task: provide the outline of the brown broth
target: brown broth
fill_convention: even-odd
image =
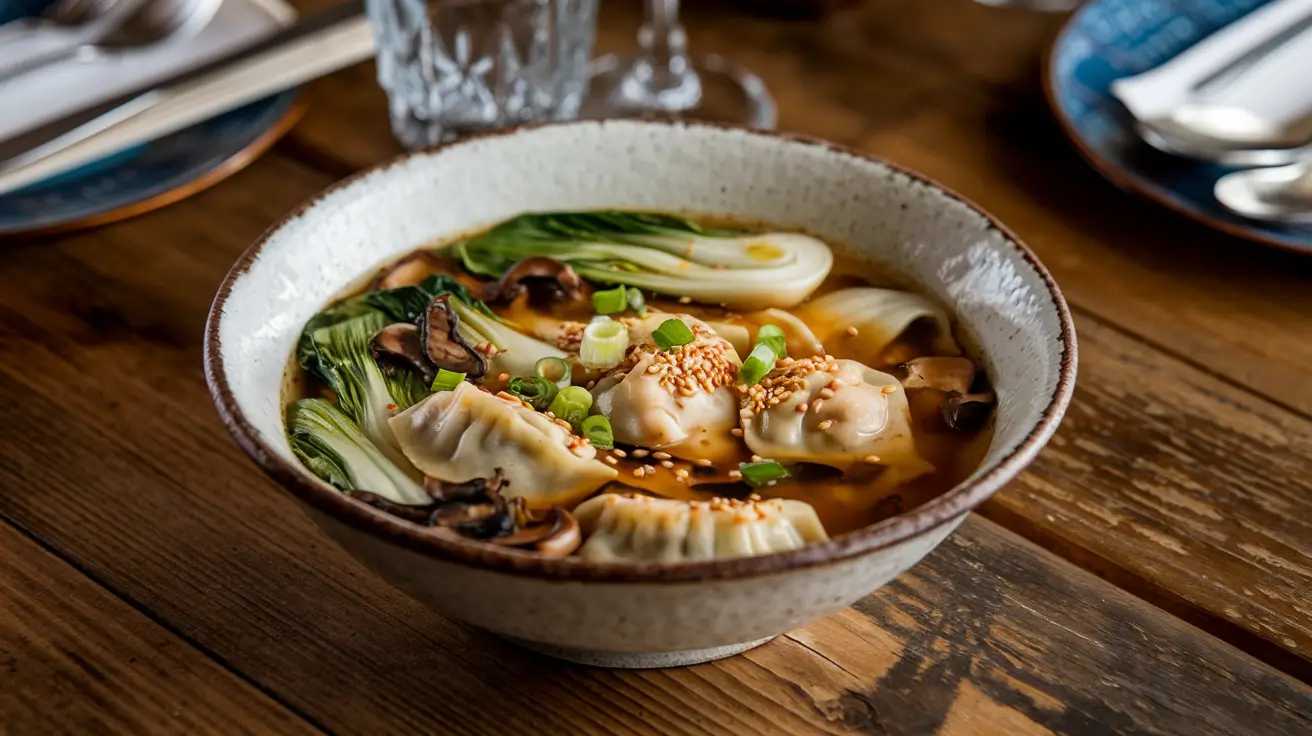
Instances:
[[[910,510],[942,494],[968,477],[981,463],[992,439],[992,422],[977,432],[964,434],[950,430],[939,415],[940,392],[928,389],[907,390],[912,416],[912,433],[920,455],[936,470],[881,495],[870,492],[868,479],[832,477],[805,477],[778,482],[766,488],[753,489],[728,475],[738,464],[704,468],[674,457],[666,460],[670,468],[652,456],[634,457],[633,448],[624,447],[626,457],[616,459],[620,477],[599,492],[635,490],[679,500],[708,500],[715,497],[744,497],[754,491],[763,496],[795,499],[811,503],[830,535],[847,533]],[[858,335],[852,338],[838,325],[837,338],[824,345],[826,352],[840,359],[852,359],[902,378],[906,374],[896,366],[914,357],[934,355],[930,347],[931,331],[924,325],[915,325],[879,354],[873,354]],[[852,286],[872,286],[914,291],[870,263],[836,255],[834,268],[811,298]],[[507,305],[492,305],[493,310],[510,322],[527,322],[536,311],[540,317],[586,322],[593,316],[590,299],[568,304],[532,305],[526,297]],[[690,303],[649,295],[648,305],[654,309],[707,319],[740,321],[750,325],[751,320],[717,306]],[[323,388],[306,379],[293,359],[284,388],[285,400],[321,394]],[[432,259],[428,269],[418,272],[416,282],[430,273],[445,273],[456,277],[467,286],[477,286],[477,279],[461,269],[454,260],[440,256]],[[504,387],[506,380],[490,375],[483,384],[494,392]],[[702,219],[711,226],[752,227],[723,219]],[[346,298],[371,290],[377,279],[371,279],[369,285],[341,297]],[[969,337],[958,333],[955,338],[970,352]],[[818,333],[830,332],[830,326],[808,325]],[[749,460],[751,452],[743,445],[741,461]],[[687,480],[679,479],[675,471],[687,470]],[[648,469],[640,477],[633,474],[641,467]],[[599,450],[598,459],[612,453]]]

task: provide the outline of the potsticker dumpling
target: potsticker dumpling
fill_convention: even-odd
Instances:
[[[804,502],[784,499],[756,500],[717,499],[709,502],[691,502],[630,494],[624,495],[607,493],[588,500],[573,511],[586,540],[578,553],[582,559],[595,562],[673,562],[707,560],[760,555],[796,549],[811,543],[826,541],[828,537],[813,508]]]
[[[933,470],[932,466],[918,455],[912,434],[910,413],[904,389],[896,378],[852,360],[838,360],[826,355],[799,360],[785,359],[760,382],[750,387],[743,399],[741,411],[745,442],[755,454],[783,463],[812,463],[836,468],[847,472],[867,469],[880,471],[873,485],[879,489],[891,488]]]
[[[616,442],[661,450],[689,460],[733,461],[738,457],[740,444],[731,434],[738,425],[738,400],[733,388],[740,362],[732,344],[716,335],[706,324],[690,316],[656,313],[644,318],[623,320],[629,329],[631,346],[624,362],[600,380],[593,390],[595,408],[609,419]],[[665,320],[679,318],[693,330],[695,341],[663,352],[652,340],[652,331]]]
[[[450,482],[462,482],[488,476],[494,468],[501,468],[507,483],[503,493],[508,497],[523,497],[531,507],[567,506],[582,499],[616,477],[617,471],[596,459],[596,449],[551,418],[537,412],[510,394],[493,395],[466,381],[453,390],[437,392],[389,420],[404,455],[426,475]]]

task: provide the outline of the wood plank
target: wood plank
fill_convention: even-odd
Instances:
[[[200,329],[209,298],[229,259],[304,188],[319,187],[323,177],[274,156],[193,201],[97,232],[0,253],[0,442],[8,449],[0,464],[0,515],[21,527],[329,731],[474,733],[491,729],[545,733],[924,733],[927,727],[958,734],[1005,724],[1024,734],[1137,730],[1289,733],[1309,727],[1312,697],[1307,688],[983,521],[974,521],[917,570],[855,608],[742,657],[678,671],[614,672],[566,666],[521,651],[481,632],[441,619],[393,590],[337,550],[238,453],[217,423],[200,377]],[[204,247],[178,247],[181,233],[204,233]]]
[[[0,733],[15,734],[98,733],[163,734],[192,733],[309,734],[321,731],[123,602],[6,524],[0,524],[0,557],[6,561],[0,579]]]

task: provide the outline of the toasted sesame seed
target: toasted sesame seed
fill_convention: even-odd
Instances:
[[[859,332],[858,328],[854,326],[847,326],[846,333],[850,336],[854,337],[858,336]]]
[[[655,451],[650,456],[657,460],[667,460],[671,459],[671,454],[661,451]]]
[[[642,466],[646,474],[653,474],[657,472],[655,466],[648,464]]]
[[[811,409],[815,411],[815,412],[819,412],[823,404],[823,399],[817,398],[811,402]]]
[[[751,462],[761,462],[762,460],[761,456],[754,454],[752,455],[751,456]]]
[[[755,493],[750,493],[747,498],[748,500],[753,501],[759,501],[763,499],[759,494]]]
[[[594,380],[590,380],[585,384],[585,388],[590,390],[595,387],[597,382]]]
[[[612,454],[617,457],[622,458],[627,457],[627,453],[623,450],[618,448],[612,449]]]
[[[638,448],[631,452],[632,456],[636,458],[643,458],[647,457],[650,453],[650,451],[642,448]]]
[[[822,389],[819,393],[821,398],[828,399],[834,397],[834,390],[827,387]]]
[[[744,431],[740,428],[735,427],[730,430],[731,435],[737,437],[744,437]]]
[[[501,372],[497,377],[497,381],[505,381],[509,380],[510,376],[507,372]]]
[[[817,424],[817,429],[824,431],[828,430],[833,424],[833,420],[823,420]]]
[[[645,468],[640,466],[636,468],[631,473],[636,477],[640,478],[644,477],[646,473]]]
[[[681,479],[687,478],[690,474],[688,470],[683,468],[679,468],[674,471],[675,476]]]
[[[888,395],[896,392],[897,390],[896,386],[892,385],[886,385],[881,388],[881,393]]]
[[[554,419],[556,418],[553,412],[549,411],[544,412],[545,416],[550,419]]]
[[[618,465],[618,460],[614,457],[609,455],[604,457],[604,461],[612,465]]]
[[[726,474],[732,478],[742,478],[742,473],[738,470],[731,470]]]
[[[691,297],[686,296],[682,296],[677,300],[681,304],[686,304],[691,303],[692,300]]]
[[[703,458],[694,460],[694,462],[697,466],[704,467],[711,467],[713,464],[711,460]]]
[[[809,408],[808,403],[804,401],[798,404],[795,409],[799,413],[806,413]]]
[[[661,372],[661,366],[654,364],[647,367],[647,373],[651,374],[655,374]]]
[[[882,461],[878,456],[874,455],[869,455],[863,458],[863,462],[870,464],[878,464]]]
[[[674,463],[670,460],[664,460],[660,463],[663,468],[671,469],[674,467]]]

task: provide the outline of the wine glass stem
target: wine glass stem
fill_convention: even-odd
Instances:
[[[641,96],[656,107],[671,112],[677,112],[693,108],[699,103],[701,91],[700,82],[686,54],[686,35],[678,20],[679,0],[645,0],[645,21],[639,30],[638,41],[642,50],[639,77],[643,91]]]

